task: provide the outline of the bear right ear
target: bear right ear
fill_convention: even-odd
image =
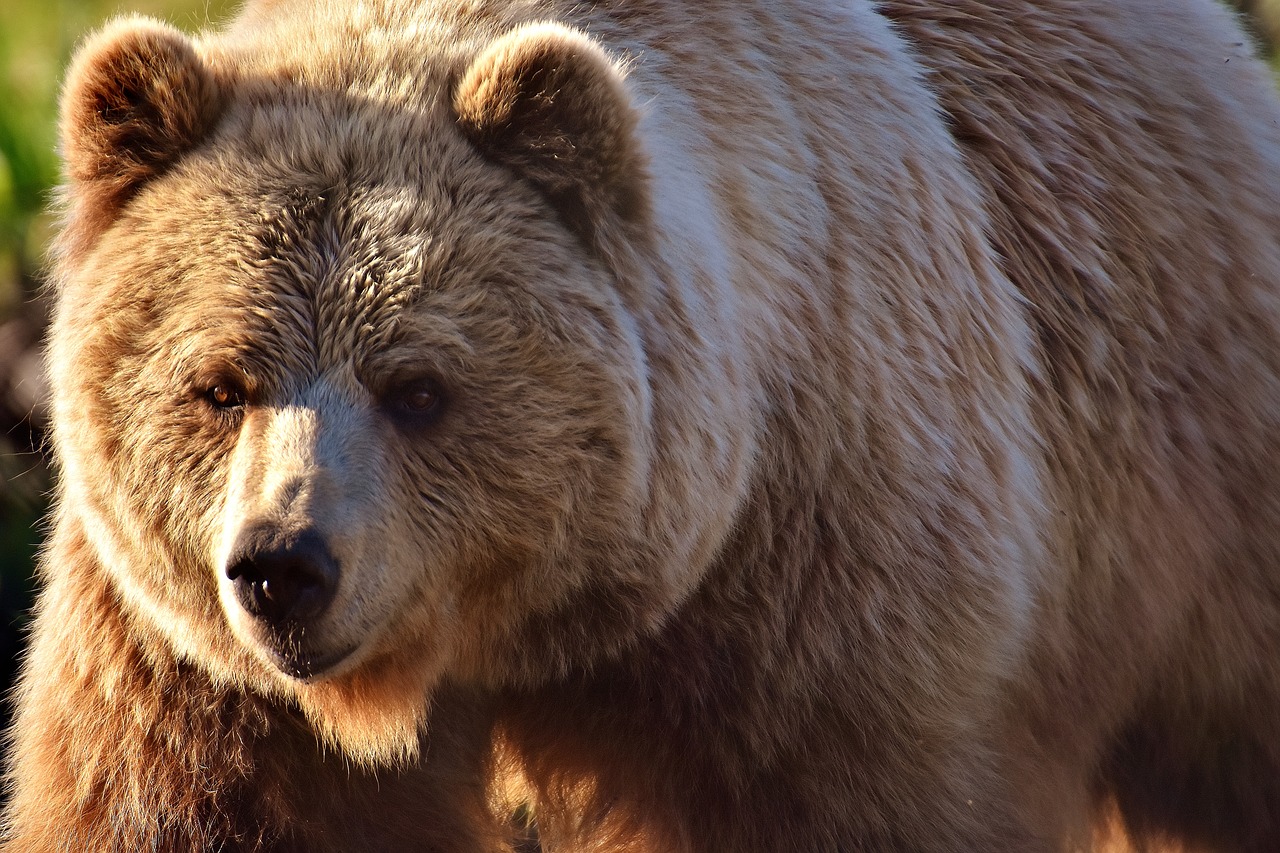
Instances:
[[[637,116],[618,67],[595,42],[582,33],[550,22],[522,26],[492,42],[473,62],[453,91],[453,108],[459,128],[485,156],[508,167],[540,189],[567,223],[590,242],[609,217],[632,222],[642,219],[647,210],[646,167],[636,132]]]
[[[86,217],[98,223],[112,215],[131,194],[198,142],[215,119],[218,102],[216,82],[187,37],[172,27],[151,19],[130,16],[110,24],[82,45],[68,73],[61,104],[61,149],[75,219]]]

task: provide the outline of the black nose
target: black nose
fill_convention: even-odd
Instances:
[[[339,577],[339,568],[320,535],[311,529],[289,536],[275,536],[269,531],[257,528],[242,535],[226,568],[226,575],[233,583],[236,599],[246,612],[275,628],[299,626],[317,618],[332,603]]]

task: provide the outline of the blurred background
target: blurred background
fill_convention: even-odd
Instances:
[[[53,226],[46,209],[59,169],[55,146],[56,103],[62,72],[78,39],[106,19],[123,12],[142,12],[160,17],[188,31],[225,19],[237,4],[236,0],[0,0],[0,692],[10,683],[19,653],[31,598],[33,565],[41,537],[51,481],[44,444],[45,390],[39,346],[49,307],[39,291],[43,254]],[[1264,54],[1276,65],[1275,47],[1280,41],[1280,0],[1234,0]],[[0,703],[0,723],[3,727],[6,705]]]

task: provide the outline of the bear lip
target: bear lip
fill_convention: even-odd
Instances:
[[[353,645],[327,654],[315,654],[308,650],[300,647],[296,641],[282,640],[283,641],[266,643],[263,648],[270,663],[287,676],[305,682],[313,681],[330,672],[353,654],[357,647]]]

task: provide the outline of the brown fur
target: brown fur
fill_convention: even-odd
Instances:
[[[481,151],[536,184],[567,218],[567,222],[590,237],[610,210],[625,219],[639,217],[645,208],[643,155],[637,150],[634,113],[619,78],[601,49],[584,36],[554,26],[534,25],[519,28],[495,41],[477,58],[454,90],[453,105],[458,124]]]
[[[1230,851],[1280,850],[1280,573],[1280,105],[1232,21],[1212,4],[1008,0],[858,4],[448,2],[280,3],[253,4],[227,30],[190,40],[152,22],[121,21],[90,42],[72,68],[64,101],[65,225],[53,275],[59,306],[50,348],[61,495],[34,639],[18,696],[5,850],[500,850],[511,804],[526,801],[545,850],[1070,850],[1120,837]],[[238,600],[230,570],[249,543],[290,541],[318,535],[341,572],[331,604],[284,643]],[[289,675],[288,662],[332,661],[313,676]]]
[[[156,175],[197,142],[214,117],[218,97],[212,77],[194,55],[190,42],[176,30],[153,21],[123,21],[106,28],[79,49],[74,67],[69,70],[60,130],[67,177],[78,189],[70,197],[71,219],[87,232],[100,230],[136,188]],[[72,254],[82,248],[74,227],[63,238]]]

